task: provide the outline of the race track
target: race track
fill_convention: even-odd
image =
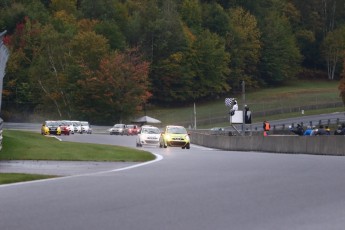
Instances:
[[[179,230],[183,229],[194,230],[210,229],[221,230],[270,230],[307,230],[342,229],[345,225],[345,185],[343,178],[345,174],[345,157],[278,154],[251,152],[239,152],[221,151],[193,145],[189,151],[178,148],[143,148],[157,155],[159,160],[136,167],[126,167],[124,171],[116,167],[85,174],[75,175],[54,179],[0,186],[0,229],[13,230],[73,230],[77,229],[90,230],[98,229],[107,230],[119,229],[124,230]],[[135,137],[94,134],[90,135],[76,135],[63,137],[63,141],[89,142],[130,146],[135,148]]]

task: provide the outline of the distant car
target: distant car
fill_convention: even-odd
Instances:
[[[92,133],[92,129],[89,123],[90,122],[85,121],[81,121],[81,133],[93,134]]]
[[[70,134],[74,134],[75,130],[74,132],[74,126],[72,121],[67,120],[63,120],[64,123],[69,126]]]
[[[59,122],[53,121],[47,120],[49,121],[45,121],[42,125],[41,129],[41,133],[45,135],[51,135],[49,134],[56,135],[61,135],[61,129],[58,123]]]
[[[136,146],[138,147],[142,147],[144,145],[159,146],[159,141],[161,133],[160,129],[156,127],[152,126],[145,125],[141,127],[140,131],[137,136],[136,142]]]
[[[225,129],[221,127],[215,127],[211,128],[211,131],[224,131]]]
[[[225,133],[225,129],[221,127],[214,127],[210,129],[212,131],[210,133],[214,135]]]
[[[159,143],[159,147],[163,148],[161,147],[167,148],[168,146],[173,147],[180,147],[183,149],[190,149],[190,138],[188,133],[186,129],[182,126],[167,125],[161,134]]]
[[[130,125],[126,125],[124,132],[124,135],[137,135],[139,130],[141,129],[136,125],[128,124]]]
[[[79,121],[72,121],[74,128],[74,133],[80,133],[81,134],[82,133],[81,126],[81,122]]]
[[[46,123],[47,122],[44,122],[41,127],[41,134],[44,135],[49,135],[50,134],[49,129]]]
[[[111,128],[109,129],[110,135],[123,135],[124,133],[125,128],[125,124],[116,124]]]
[[[62,121],[56,121],[59,127],[60,127],[61,133],[61,134],[65,135],[69,135],[70,133],[70,127],[66,122]]]

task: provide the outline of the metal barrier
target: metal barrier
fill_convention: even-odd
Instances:
[[[195,131],[190,131],[191,143],[211,148],[233,151],[245,151],[281,153],[301,154],[318,155],[322,155],[345,156],[344,147],[345,136],[329,135],[331,136],[294,136],[290,135],[250,136],[236,136],[212,135]]]
[[[5,70],[9,55],[9,52],[7,48],[4,44],[3,42],[3,38],[6,33],[6,31],[0,33],[0,113],[1,111],[2,94],[3,86],[3,79],[5,75]],[[2,141],[3,137],[2,135],[3,125],[3,121],[0,117],[0,151],[2,148]]]

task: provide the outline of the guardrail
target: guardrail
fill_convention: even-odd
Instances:
[[[344,103],[340,101],[312,105],[306,106],[301,106],[282,108],[273,109],[262,111],[252,111],[252,119],[260,117],[263,119],[267,116],[295,112],[301,113],[301,116],[310,116],[308,115],[302,115],[302,111],[308,112],[317,109],[335,108],[339,108],[339,110],[343,110]],[[229,115],[226,113],[220,114],[216,111],[211,114],[206,118],[197,118],[197,127],[205,126],[209,126],[213,124],[229,123]],[[311,119],[303,123],[308,126],[311,121],[313,125],[317,125],[321,122],[323,124],[328,123],[328,120]],[[175,124],[182,125],[186,127],[193,127],[194,121],[192,118],[189,120],[183,120]],[[343,112],[339,117],[338,121],[335,119],[331,119],[330,122],[332,124],[341,122],[345,122],[345,117]],[[277,126],[282,126],[285,124],[287,128],[292,123],[283,123],[281,124],[277,124]]]
[[[2,40],[4,35],[6,34],[6,31],[4,31],[0,33],[0,112],[1,110],[2,93],[3,85],[3,79],[5,75],[5,70],[7,61],[9,56],[9,52],[6,46],[4,45]],[[3,136],[2,138],[3,124],[3,120],[0,118],[1,119],[0,124],[0,151],[2,148],[2,142]]]
[[[304,136],[282,135],[277,135],[265,136],[261,135],[249,136],[237,136],[215,135],[195,131],[191,130],[191,143],[207,147],[224,150],[237,151],[255,151],[262,152],[285,153],[302,154],[325,155],[345,156],[344,144],[345,136],[338,136],[334,135],[326,136]]]

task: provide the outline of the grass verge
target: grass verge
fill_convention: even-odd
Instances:
[[[82,143],[84,144],[69,142],[61,142],[53,138],[47,138],[38,133],[10,130],[4,130],[3,134],[6,141],[3,142],[3,148],[0,153],[0,160],[45,160],[78,161],[94,161],[117,162],[142,162],[152,160],[155,158],[150,152],[124,147],[108,145]]]
[[[265,119],[271,120],[276,119],[281,119],[296,116],[302,115],[297,113],[278,112],[284,109],[290,109],[307,106],[313,106],[329,104],[329,107],[324,109],[315,109],[306,111],[305,115],[333,112],[339,112],[344,111],[344,106],[336,107],[331,104],[342,102],[339,96],[338,81],[318,80],[310,81],[296,80],[284,86],[264,89],[250,89],[246,90],[245,99],[244,103],[241,92],[233,95],[229,95],[207,102],[196,102],[196,115],[198,128],[206,128],[218,126],[227,126],[229,123],[214,123],[212,118],[223,117],[227,120],[229,108],[225,106],[224,101],[225,97],[234,97],[238,100],[240,109],[242,109],[243,104],[247,104],[253,113],[273,110],[277,111],[276,114],[266,116],[253,116],[253,122],[263,121]],[[171,124],[175,124],[177,116],[186,126],[194,124],[194,105],[192,103],[181,108],[152,108],[147,111],[148,115],[156,118],[162,121],[162,125]]]
[[[20,182],[24,182],[28,181],[45,179],[57,177],[55,176],[43,175],[31,174],[13,173],[1,173],[0,180],[0,185],[3,184],[15,183]]]
[[[50,160],[73,161],[87,161],[120,162],[143,162],[153,160],[155,156],[146,151],[124,147],[108,145],[66,142],[61,142],[53,138],[47,138],[38,133],[10,130],[4,130],[3,134],[5,141],[3,141],[3,147],[0,153],[0,160]],[[55,176],[30,174],[10,173],[0,173],[0,184],[4,184],[43,179],[51,178]]]

